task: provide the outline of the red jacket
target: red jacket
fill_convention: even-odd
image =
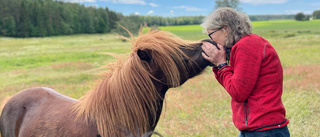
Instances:
[[[289,122],[289,120],[285,118],[285,109],[281,100],[283,84],[283,71],[280,60],[275,50],[269,42],[256,34],[251,34],[240,39],[233,47],[230,54],[230,65],[225,66],[220,70],[213,68],[216,78],[219,82],[226,90],[232,98],[231,103],[234,125],[241,131],[261,131],[286,126]]]

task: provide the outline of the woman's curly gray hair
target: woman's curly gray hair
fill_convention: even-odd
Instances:
[[[205,30],[205,31],[210,29],[211,30],[218,29],[218,28],[226,26],[226,27],[228,34],[226,40],[225,45],[230,48],[244,36],[251,34],[252,28],[252,26],[249,17],[245,14],[237,11],[231,8],[226,7],[222,7],[217,9],[211,13],[211,14],[206,17],[201,25]]]

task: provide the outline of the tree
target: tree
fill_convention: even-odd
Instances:
[[[220,7],[229,7],[234,9],[238,11],[239,11],[243,10],[239,7],[238,7],[240,3],[240,0],[216,0],[215,3],[216,3],[215,8],[216,9]]]
[[[22,1],[21,6],[21,10],[18,24],[17,25],[17,36],[20,37],[29,37],[30,29],[30,23],[28,11],[27,6],[25,1]]]
[[[29,6],[31,12],[32,12],[30,15],[30,25],[31,23],[30,27],[31,31],[30,32],[30,36],[42,36],[39,31],[40,29],[40,23],[41,25],[44,23],[41,23],[42,20],[40,15],[41,13],[40,9],[41,5],[40,7],[40,2],[38,1],[33,1],[33,2],[30,6],[30,8]]]
[[[108,30],[109,32],[111,28],[112,29],[116,28],[116,24],[118,23],[115,23],[121,19],[119,17],[121,16],[119,12],[118,14],[112,11],[111,11],[107,8],[105,8],[105,10],[108,14],[108,19],[106,23],[109,25],[109,30]]]
[[[300,21],[306,20],[305,19],[305,15],[301,12],[299,13],[297,13],[295,17],[295,20]]]
[[[108,20],[109,20],[108,14],[104,9],[100,8],[96,11],[98,13],[96,13],[97,18],[95,19],[97,19],[96,26],[95,28],[97,33],[101,33],[110,32],[109,24]]]
[[[11,15],[8,20],[7,26],[6,27],[8,31],[7,34],[9,36],[15,36],[16,32],[16,24],[15,20]]]
[[[312,18],[319,19],[320,19],[320,10],[315,10],[317,11],[314,11],[312,15],[314,17]]]
[[[135,35],[138,34],[140,27],[142,24],[141,25],[139,21],[138,23],[138,16],[132,15],[128,16],[125,16],[120,20],[116,26],[116,28],[112,30],[113,32],[118,34],[119,35],[126,37],[129,37],[130,36],[128,32],[123,28],[126,28],[131,34]]]

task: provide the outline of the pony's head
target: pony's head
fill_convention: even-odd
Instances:
[[[202,51],[201,47],[201,43],[196,43],[183,40],[171,33],[164,31],[154,30],[144,34],[140,34],[138,38],[133,42],[133,48],[131,56],[138,56],[140,59],[144,67],[155,81],[157,81],[161,83],[169,88],[179,86],[189,79],[197,75],[203,71],[210,63],[202,57],[201,53]]]

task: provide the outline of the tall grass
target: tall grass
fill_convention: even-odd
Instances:
[[[124,54],[130,52],[131,46],[129,42],[122,42],[122,40],[111,34],[107,34],[95,35],[79,35],[21,39],[13,38],[0,37],[0,101],[4,100],[6,97],[11,96],[23,89],[38,86],[44,86],[53,88],[64,94],[75,98],[79,98],[91,88],[99,78],[99,73],[106,70],[101,67],[111,62],[115,61],[115,58],[100,53],[110,52],[120,54]],[[320,83],[320,56],[320,33],[319,20],[315,20],[310,22],[282,21],[252,22],[254,31],[253,32],[266,38],[276,49],[280,57],[284,70],[284,90],[282,99],[287,111],[287,116],[289,119],[289,129],[293,137],[315,137],[320,136],[320,119]],[[234,126],[232,121],[229,95],[215,79],[210,69],[211,68],[207,68],[204,73],[186,82],[183,86],[169,90],[166,95],[166,99],[162,115],[155,130],[164,136],[217,136],[215,137],[237,136],[239,132]],[[178,26],[160,27],[160,29],[172,32],[185,39],[192,40],[200,40],[208,37],[202,32],[202,28],[196,24],[191,26]]]

